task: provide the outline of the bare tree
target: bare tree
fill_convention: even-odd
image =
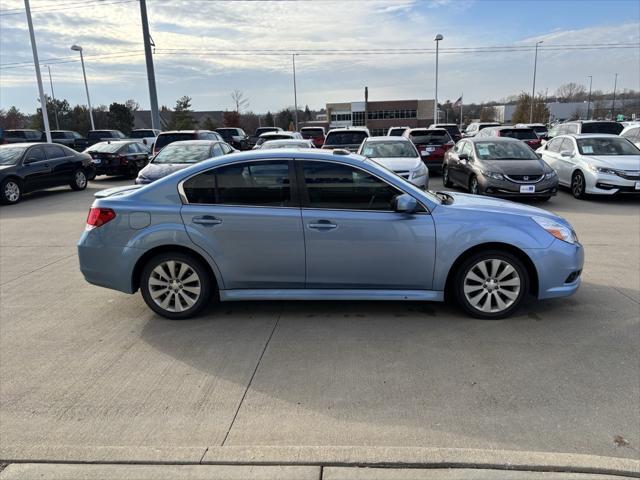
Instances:
[[[560,99],[565,102],[576,102],[585,100],[587,96],[586,87],[583,85],[572,82],[565,84],[561,85],[556,91],[556,96]]]
[[[245,97],[243,92],[239,90],[235,90],[231,93],[231,97],[235,105],[235,112],[239,114],[249,106],[249,101]]]

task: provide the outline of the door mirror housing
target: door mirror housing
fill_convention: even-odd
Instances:
[[[415,198],[408,194],[401,194],[394,197],[392,201],[392,207],[395,212],[402,213],[414,213],[418,208],[418,203]]]
[[[561,151],[560,155],[563,157],[573,157],[573,152],[568,150],[563,150],[565,151]]]
[[[462,161],[466,162],[469,161],[469,155],[465,153],[462,153],[458,155],[459,160]]]

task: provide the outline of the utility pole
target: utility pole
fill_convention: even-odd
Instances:
[[[59,124],[57,111],[57,107],[56,103],[54,90],[52,80],[51,70],[49,65],[44,65],[47,67],[49,75],[51,91],[52,93],[52,98],[55,117],[56,125],[56,129],[59,130]]]
[[[616,95],[617,81],[618,73],[615,73],[614,82],[614,86],[612,104],[611,115],[611,119],[615,121],[615,101]]]
[[[365,102],[364,124],[365,128],[368,128],[368,86],[365,86],[364,94]]]
[[[151,121],[151,125],[152,129],[162,130],[161,122],[158,105],[155,76],[151,46],[152,41],[149,30],[146,4],[146,0],[139,0],[140,6],[144,46],[150,99]]]
[[[293,75],[294,97],[294,114],[295,126],[295,130],[298,131],[298,115],[297,96],[296,75],[295,58],[296,53],[292,54],[293,66]]]
[[[52,141],[46,105],[46,98],[44,92],[42,81],[35,37],[29,2],[29,0],[24,0],[32,49],[35,68],[40,99],[42,116],[46,139],[49,144]]]
[[[540,41],[536,42],[535,49],[534,67],[533,78],[533,85],[531,99],[530,112],[530,116],[529,123],[533,123],[533,115],[535,96],[536,72],[537,74],[537,64],[538,46],[544,41]]]
[[[586,119],[589,120],[590,118],[590,110],[591,103],[592,83],[592,75],[587,76],[590,78],[589,91],[588,97],[587,114]]]
[[[439,123],[438,108],[438,74],[439,52],[439,43],[443,38],[442,34],[437,34],[434,40],[436,43],[436,51],[435,74],[435,82],[434,115],[434,119],[433,123],[435,124]]]

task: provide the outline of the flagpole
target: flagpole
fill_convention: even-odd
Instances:
[[[461,95],[460,114],[460,130],[462,130],[463,126],[463,91]]]

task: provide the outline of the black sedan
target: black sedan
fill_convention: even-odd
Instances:
[[[533,198],[546,201],[558,191],[558,178],[556,172],[547,164],[528,146],[518,139],[505,137],[476,137],[461,140],[445,154],[443,165],[443,181],[446,188],[456,184],[468,189],[471,193],[503,197]]]
[[[0,146],[0,203],[7,204],[14,204],[21,200],[23,194],[34,191],[62,185],[68,185],[74,190],[82,190],[86,188],[88,175],[91,170],[91,157],[86,154],[77,152],[62,145],[43,143],[17,143]]]
[[[135,182],[137,184],[148,184],[172,173],[204,160],[214,157],[223,156],[237,151],[224,142],[207,140],[190,140],[173,142],[162,149],[151,161],[147,166],[140,171]]]
[[[125,140],[123,141],[108,141],[95,144],[85,150],[91,157],[95,172],[95,176],[102,175],[124,176],[131,179],[136,178],[140,170],[146,166],[149,161],[150,154],[143,144],[137,141]]]

